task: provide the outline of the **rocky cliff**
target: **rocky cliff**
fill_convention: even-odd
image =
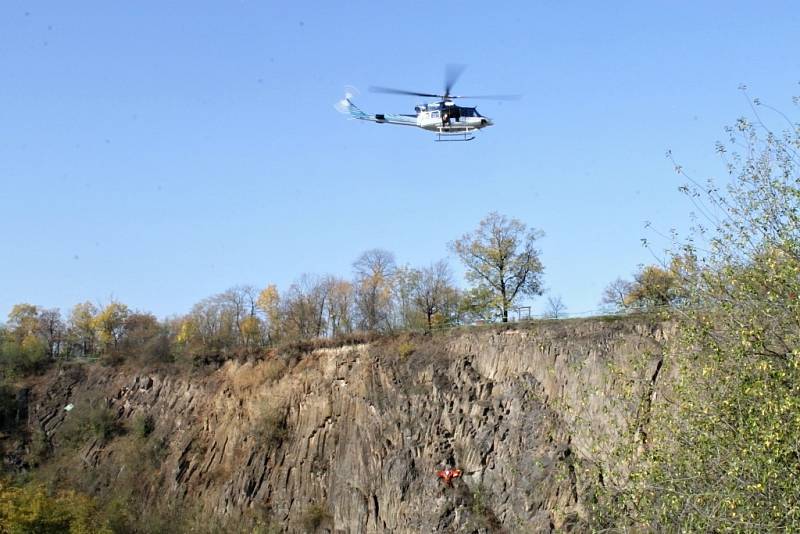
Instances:
[[[634,318],[619,320],[575,320],[542,322],[520,327],[476,327],[432,335],[403,335],[361,345],[286,354],[278,353],[250,362],[229,361],[212,372],[141,371],[125,367],[75,366],[57,371],[30,391],[28,403],[29,448],[50,451],[41,468],[63,483],[68,476],[97,494],[124,494],[141,505],[134,514],[155,510],[190,510],[206,524],[239,525],[244,517],[278,530],[345,532],[528,532],[570,528],[585,512],[593,488],[616,471],[609,450],[646,423],[646,411],[660,367],[663,326]],[[110,410],[115,430],[104,436],[76,423],[98,404]],[[448,466],[464,471],[449,487],[436,477],[436,470]]]

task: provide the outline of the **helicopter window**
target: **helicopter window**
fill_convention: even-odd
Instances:
[[[435,111],[431,112],[431,118],[438,118],[439,116],[439,111]]]

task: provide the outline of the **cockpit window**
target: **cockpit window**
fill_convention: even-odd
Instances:
[[[461,108],[460,110],[462,118],[463,117],[480,117],[481,115],[477,112],[476,108]]]

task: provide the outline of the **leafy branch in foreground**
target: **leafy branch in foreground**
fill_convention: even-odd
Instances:
[[[800,529],[800,292],[800,125],[790,122],[780,134],[768,129],[755,108],[756,120],[740,119],[729,129],[729,144],[717,146],[726,159],[731,182],[723,192],[713,185],[701,186],[676,168],[693,183],[681,189],[692,198],[702,221],[675,257],[682,259],[681,282],[685,305],[678,308],[679,334],[668,351],[663,375],[676,378],[662,387],[660,400],[654,404],[648,446],[635,463],[630,485],[607,502],[618,526],[628,523],[657,530],[757,532]]]

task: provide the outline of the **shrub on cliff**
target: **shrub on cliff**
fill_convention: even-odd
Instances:
[[[319,504],[314,503],[308,506],[303,513],[300,519],[300,524],[303,528],[305,532],[311,533],[315,532],[320,528],[327,525],[332,522],[333,517],[327,508]]]
[[[17,533],[34,532],[44,534],[69,532],[75,534],[111,534],[112,531],[104,521],[93,499],[87,496],[72,491],[50,494],[41,486],[31,486],[18,487],[0,480],[0,532]]]
[[[76,404],[66,417],[58,432],[58,438],[69,446],[76,448],[84,444],[88,439],[93,438],[106,442],[120,431],[115,413],[105,403],[101,398]]]
[[[133,419],[132,426],[133,432],[136,437],[143,439],[149,437],[155,428],[155,418],[150,414],[139,414]]]
[[[289,430],[286,418],[286,408],[280,403],[274,406],[268,405],[263,407],[253,423],[252,434],[259,443],[266,447],[271,447],[280,445],[289,435]]]

